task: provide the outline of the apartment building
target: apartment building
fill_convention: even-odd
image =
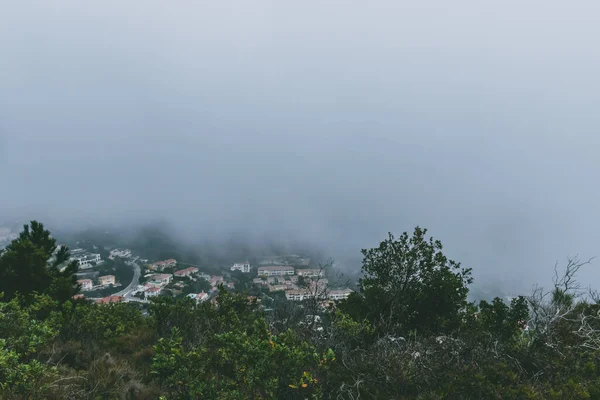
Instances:
[[[325,271],[321,269],[297,269],[296,271],[296,275],[305,277],[312,278],[324,277],[325,273]]]
[[[236,263],[230,268],[232,272],[237,270],[242,272],[243,273],[250,273],[251,269],[249,262],[244,262],[246,263]]]
[[[100,285],[104,286],[113,285],[115,284],[115,276],[111,275],[108,275],[104,276],[100,276],[98,279],[100,283]]]
[[[279,276],[294,275],[294,268],[289,266],[264,266],[258,268],[258,276]]]
[[[77,282],[80,286],[81,284],[81,290],[92,290],[93,286],[93,283],[91,279],[80,279],[82,280],[77,280]]]
[[[192,267],[187,268],[182,270],[175,271],[173,275],[176,277],[188,277],[198,272],[198,268]]]

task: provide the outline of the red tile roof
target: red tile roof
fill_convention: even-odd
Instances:
[[[96,301],[99,304],[105,304],[122,302],[125,299],[121,296],[107,296],[109,297],[105,297]]]
[[[190,267],[185,269],[176,271],[175,270],[174,275],[178,276],[196,272],[198,271],[198,269],[194,267]]]

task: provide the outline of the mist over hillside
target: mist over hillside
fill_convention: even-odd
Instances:
[[[3,2],[0,11],[0,399],[337,400],[600,399],[600,274],[595,256],[600,256],[600,111],[599,1],[404,1],[280,0],[224,1],[20,0]]]
[[[522,290],[551,276],[554,263],[575,254],[597,255],[600,193],[595,182],[600,173],[596,148],[600,148],[598,113],[593,108],[599,101],[599,52],[590,51],[599,30],[592,17],[600,11],[593,1],[576,8],[554,2],[541,8],[510,1],[497,5],[477,4],[433,7],[385,1],[378,4],[311,3],[295,6],[268,1],[231,7],[218,3],[169,6],[162,2],[147,1],[142,8],[108,0],[91,12],[87,5],[42,2],[34,7],[27,1],[6,6],[0,30],[2,57],[0,80],[0,218],[43,221],[54,229],[125,228],[164,220],[177,243],[226,243],[231,237],[261,247],[265,242],[300,243],[320,249],[351,270],[361,263],[360,249],[374,246],[390,232],[397,234],[421,226],[443,242],[448,255],[474,270],[475,282]],[[595,268],[581,271],[584,282],[599,281]]]

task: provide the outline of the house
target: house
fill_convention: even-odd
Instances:
[[[198,302],[202,302],[207,300],[209,296],[207,293],[203,292],[196,294],[192,293],[187,295],[189,296],[188,297],[197,301]]]
[[[294,268],[289,266],[263,266],[258,268],[258,276],[277,276],[294,275]]]
[[[203,291],[196,296],[196,300],[201,301],[206,301],[208,299],[209,295]]]
[[[154,297],[159,295],[162,290],[162,287],[152,287],[148,289],[145,292],[146,297]]]
[[[298,276],[302,276],[310,278],[315,278],[322,277],[325,275],[325,271],[322,269],[298,269],[297,268],[296,273]]]
[[[285,285],[269,285],[268,289],[269,289],[270,292],[281,291],[283,291],[287,289],[287,286]]]
[[[72,297],[73,300],[83,299],[85,298],[84,294],[80,294],[82,293],[78,294],[77,294],[73,296]]]
[[[70,261],[78,261],[80,269],[86,269],[91,268],[95,265],[101,263],[101,258],[100,254],[94,254],[88,253],[81,249],[76,249],[76,252],[74,251],[71,256]]]
[[[93,283],[91,279],[80,279],[82,280],[77,280],[77,282],[80,286],[81,284],[81,290],[92,290],[93,286]]]
[[[198,268],[192,267],[181,270],[175,271],[173,275],[176,277],[188,277],[198,272]]]
[[[109,258],[109,259],[113,260],[118,257],[123,258],[127,258],[131,257],[132,253],[131,250],[127,249],[114,249],[110,251]]]
[[[312,293],[309,291],[305,289],[300,289],[302,290],[289,290],[285,292],[287,300],[292,301],[302,301],[313,297]]]
[[[166,268],[171,268],[176,266],[177,262],[175,259],[167,259],[169,260],[155,262],[155,263],[150,265],[149,268],[155,270],[161,271],[165,269]]]
[[[346,287],[346,289],[335,290],[331,290],[328,294],[328,298],[332,300],[340,300],[347,299],[350,294],[354,291]]]
[[[100,276],[98,279],[100,283],[100,285],[104,286],[113,285],[115,284],[115,276],[113,275],[108,275],[104,276]]]
[[[283,283],[286,287],[286,289],[297,289],[299,288],[297,284],[291,281],[284,281]]]
[[[209,281],[212,286],[216,286],[219,284],[224,282],[224,277],[222,276],[212,276]]]
[[[235,283],[233,282],[227,282],[226,285],[228,288],[233,289],[235,288]]]
[[[172,279],[173,275],[171,274],[153,274],[150,280],[152,284],[159,285],[166,285],[170,283]]]
[[[253,280],[253,284],[256,285],[261,286],[265,286],[267,285],[267,281],[266,281],[261,278],[254,278]]]
[[[110,296],[106,297],[96,300],[96,303],[100,304],[104,304],[117,303],[124,301],[124,297],[120,296]]]
[[[199,276],[199,278],[203,279],[207,281],[210,281],[211,277],[211,276],[205,273],[200,273]]]
[[[242,272],[243,273],[250,273],[251,269],[249,262],[244,262],[246,263],[236,263],[231,267],[231,271],[235,271],[237,270]]]
[[[286,290],[286,299],[293,301],[301,301],[312,298],[316,298],[320,300],[330,299],[334,301],[346,299],[353,291],[350,289],[344,289],[332,290],[328,292],[326,290],[326,286],[316,285],[311,285],[311,288],[304,288],[298,289]]]

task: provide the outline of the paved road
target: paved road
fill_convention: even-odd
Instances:
[[[139,284],[139,280],[141,272],[140,266],[135,262],[137,260],[135,260],[128,263],[130,265],[134,268],[134,275],[132,280],[130,284],[123,290],[117,293],[113,294],[113,296],[122,296],[127,297]]]

